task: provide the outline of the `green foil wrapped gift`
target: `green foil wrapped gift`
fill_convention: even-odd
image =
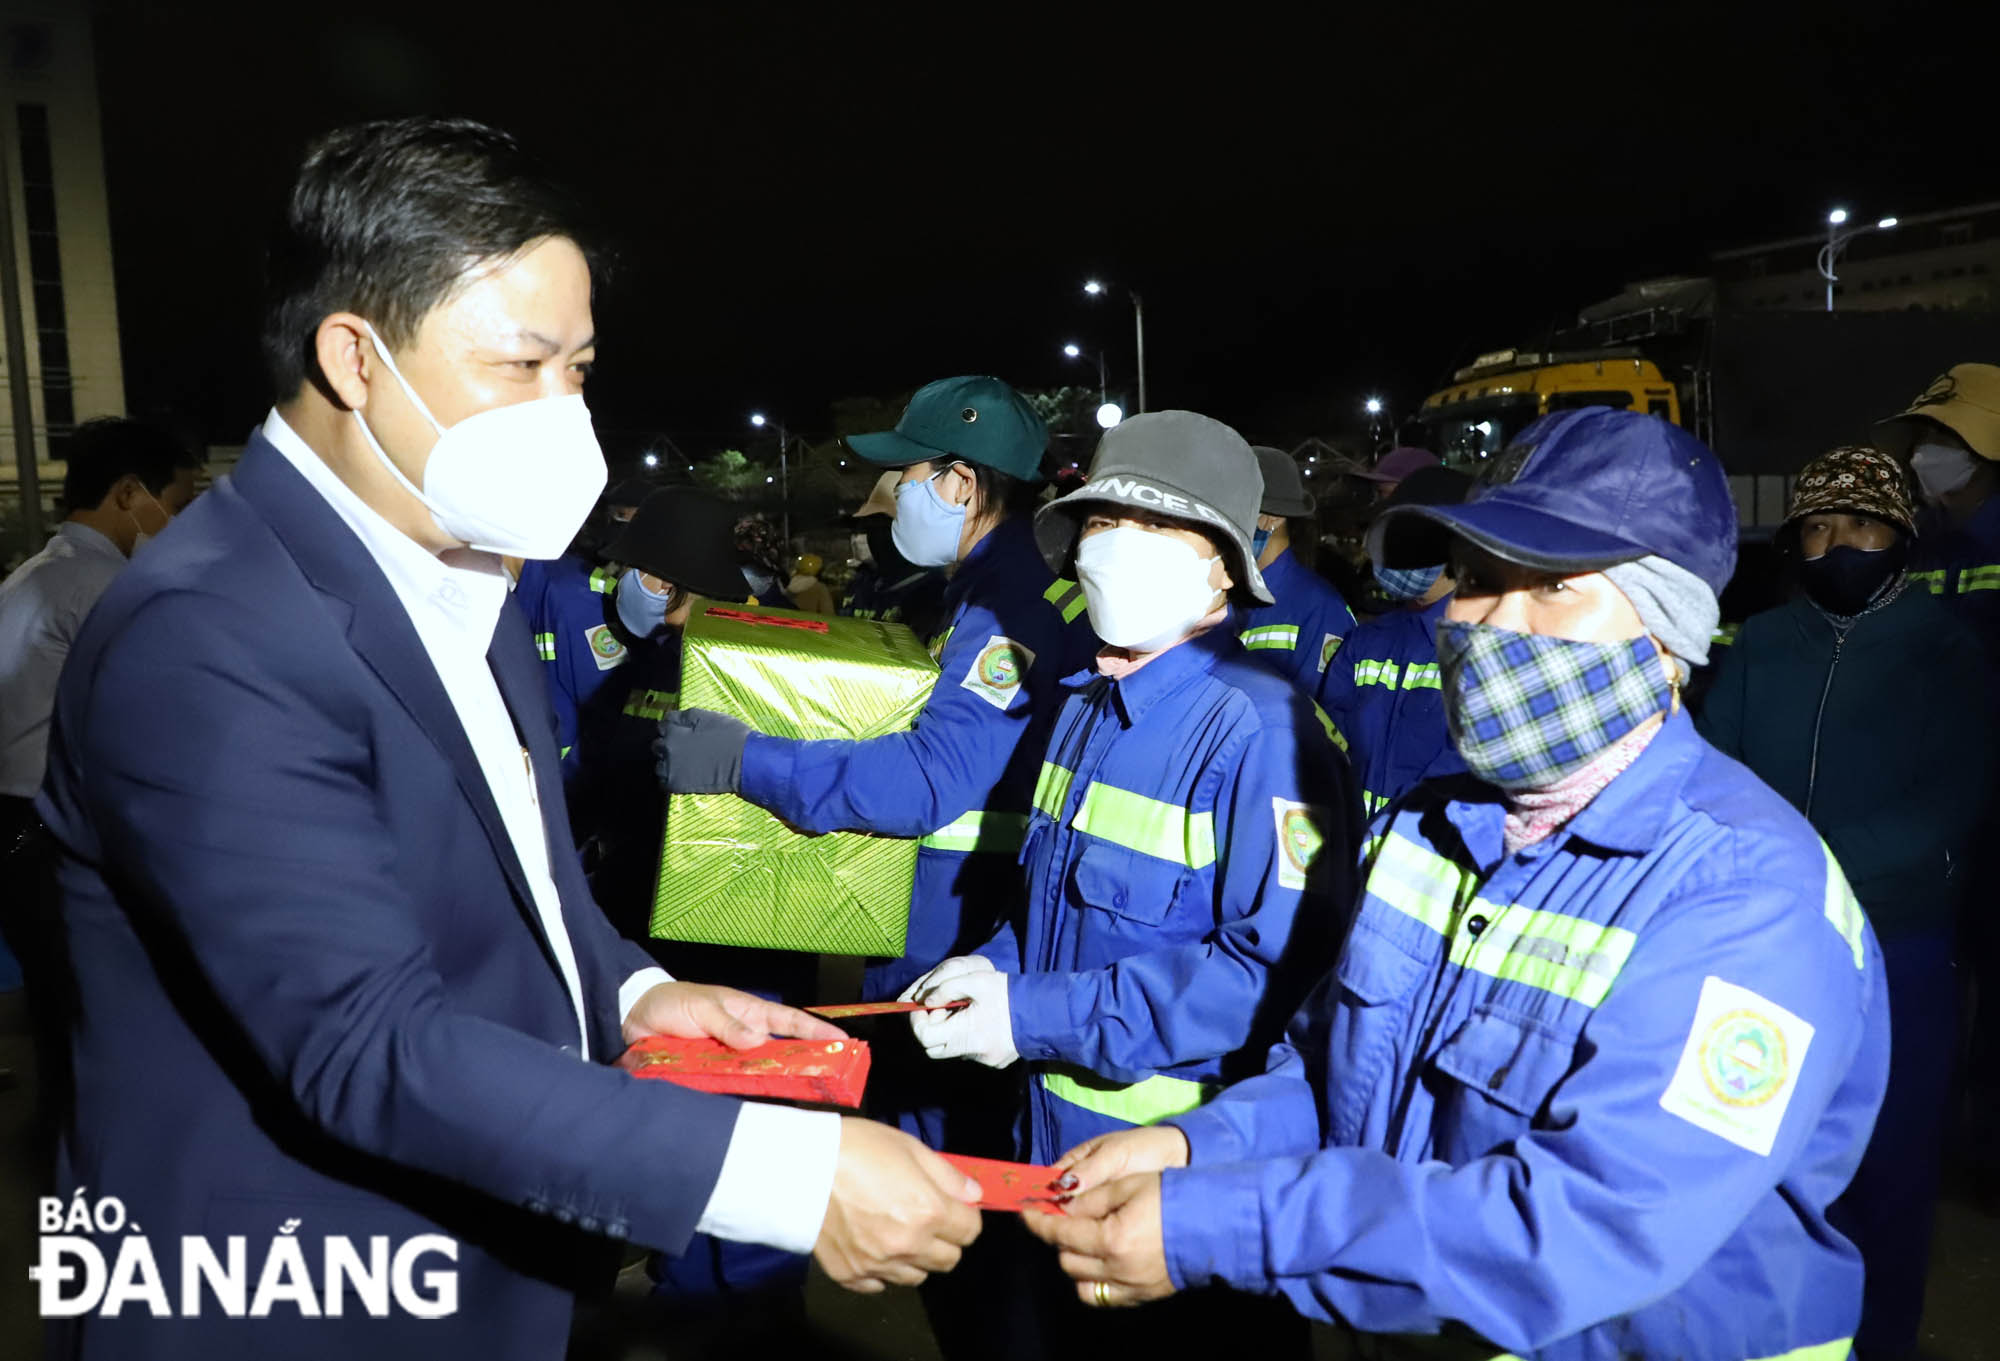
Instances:
[[[671,796],[650,930],[655,938],[830,954],[900,956],[904,951],[917,842],[855,833],[805,835],[735,794]],[[938,667],[912,631],[896,624],[703,602],[685,628],[680,705],[728,713],[775,737],[864,739],[908,729],[934,687]]]

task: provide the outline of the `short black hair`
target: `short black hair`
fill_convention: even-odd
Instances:
[[[965,460],[964,465],[973,476],[980,506],[997,510],[1002,521],[1031,514],[1036,509],[1044,478],[1023,479],[987,466]]]
[[[574,240],[599,271],[579,206],[509,135],[473,120],[421,117],[365,123],[328,132],[309,147],[268,245],[262,350],[275,396],[288,399],[317,374],[313,339],[321,321],[332,312],[350,310],[368,319],[391,348],[410,344],[424,316],[449,297],[474,264],[513,257],[534,243],[554,236]]]
[[[118,417],[103,417],[84,422],[69,435],[64,453],[66,464],[62,495],[65,512],[98,508],[122,478],[135,475],[147,491],[156,495],[163,491],[181,469],[199,469],[200,460],[165,431],[144,422]]]

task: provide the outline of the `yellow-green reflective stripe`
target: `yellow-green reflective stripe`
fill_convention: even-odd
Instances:
[[[955,630],[955,626],[932,638],[929,644],[928,650],[934,662],[941,662],[941,656]]]
[[[1469,895],[1475,881],[1472,873],[1394,833],[1381,838],[1365,887],[1367,893],[1443,935],[1450,935],[1460,894]]]
[[[2000,589],[2000,564],[1961,569],[1957,588],[1960,593],[1983,590]]]
[[[1387,796],[1377,794],[1372,791],[1363,789],[1362,796],[1365,812],[1371,817],[1385,807],[1390,801]]]
[[[1401,687],[1407,691],[1422,688],[1441,689],[1441,676],[1439,664],[1434,663],[1429,664],[1413,664],[1405,669]]]
[[[1853,1343],[1851,1338],[1843,1338],[1830,1342],[1800,1347],[1777,1356],[1751,1359],[1753,1361],[1845,1361],[1852,1355]],[[1512,1354],[1498,1354],[1489,1361],[1523,1361]]]
[[[1865,956],[1862,932],[1862,910],[1830,848],[1822,841],[1826,865],[1826,876],[1824,910],[1826,917],[1848,943],[1856,968],[1864,968]]]
[[[965,814],[950,824],[920,839],[920,846],[955,852],[994,852],[1017,853],[1023,843],[1029,814],[973,811]]]
[[[555,637],[552,633],[539,633],[535,635],[535,641],[540,659],[546,661],[555,661]]]
[[[1043,762],[1033,799],[1035,807],[1053,818],[1060,818],[1063,806],[1067,799],[1073,776],[1071,771],[1053,763]]]
[[[1072,824],[1075,829],[1147,855],[1200,870],[1216,861],[1213,813],[1191,813],[1183,807],[1095,781],[1088,788]]]
[[[1240,640],[1247,649],[1296,650],[1299,630],[1296,625],[1282,625],[1249,629],[1240,634]]]
[[[589,581],[592,591],[598,593],[615,593],[617,578],[609,569],[600,567],[592,571]]]
[[[1381,684],[1391,689],[1395,689],[1401,672],[1398,666],[1394,661],[1362,660],[1354,663],[1354,683],[1358,686],[1372,684]]]
[[[1932,594],[1944,594],[1947,573],[1943,568],[1923,571],[1914,571],[1907,573],[1910,580],[1924,583]]]
[[[1501,980],[1518,982],[1594,1007],[1602,1002],[1637,942],[1631,931],[1547,910],[1492,904],[1471,894],[1476,876],[1454,862],[1393,833],[1379,839],[1366,886],[1367,894],[1452,939],[1450,962]],[[1476,936],[1458,930],[1459,920],[1473,911],[1485,916],[1489,924]]]
[[[677,707],[678,693],[651,689],[642,691],[636,690],[631,693],[622,711],[625,715],[656,720],[664,717],[666,713]]]
[[[1350,750],[1348,741],[1328,714],[1315,702],[1314,713],[1329,738],[1344,754]]]
[[[1102,1115],[1134,1125],[1148,1125],[1193,1111],[1207,1102],[1219,1088],[1193,1081],[1160,1075],[1133,1084],[1121,1086],[1087,1084],[1060,1072],[1046,1071],[1039,1076],[1044,1089],[1052,1096]]]
[[[559,759],[566,759],[568,755],[573,748],[569,746],[565,746],[559,749]]]
[[[1519,982],[1593,1007],[1601,1004],[1636,944],[1636,936],[1628,930],[1550,911],[1529,909],[1517,905],[1495,906],[1475,897],[1470,906],[1487,914],[1490,924],[1477,936],[1461,932],[1452,944],[1452,962],[1502,980]]]
[[[1044,593],[1044,600],[1058,608],[1065,623],[1073,622],[1087,608],[1087,601],[1077,582],[1058,577]]]

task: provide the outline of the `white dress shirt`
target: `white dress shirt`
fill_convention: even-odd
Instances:
[[[0,794],[29,799],[37,793],[45,775],[47,739],[59,675],[78,629],[101,594],[128,562],[124,553],[105,535],[76,521],[65,521],[45,546],[0,582]]]
[[[589,1059],[588,1034],[579,974],[550,866],[550,845],[529,762],[486,657],[510,583],[497,555],[465,548],[434,555],[396,528],[359,498],[273,409],[262,433],[338,514],[380,568],[403,606],[450,699],[499,809],[578,1020],[580,1055]],[[810,1252],[817,1239],[838,1159],[840,1128],[838,1115],[744,1102],[699,1229],[723,1238],[764,1243],[796,1252]],[[672,979],[662,968],[637,970],[620,988],[618,1007],[622,1019],[648,989]]]

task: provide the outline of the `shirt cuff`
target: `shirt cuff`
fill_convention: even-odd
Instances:
[[[1072,1004],[1078,981],[1086,975],[1062,972],[1020,972],[1010,978],[1008,1004],[1015,1049],[1026,1060],[1077,1062],[1080,1026],[1072,1022]]]
[[[621,1028],[639,999],[652,988],[661,984],[675,981],[671,975],[662,968],[655,966],[640,969],[629,976],[619,990],[618,999],[618,1015]]]
[[[741,759],[738,780],[738,795],[759,807],[768,808],[776,801],[778,793],[790,784],[790,755],[795,742],[753,731],[747,736]]]
[[[841,1129],[839,1113],[746,1102],[742,1106],[716,1182],[696,1229],[721,1239],[764,1244],[794,1253],[809,1254],[815,1247],[826,1212],[839,1159]]]
[[[1262,1217],[1257,1164],[1239,1164],[1213,1169],[1174,1169],[1161,1173],[1162,1240],[1170,1279],[1178,1291],[1221,1283],[1254,1293],[1266,1293],[1272,1288],[1263,1271]]]

